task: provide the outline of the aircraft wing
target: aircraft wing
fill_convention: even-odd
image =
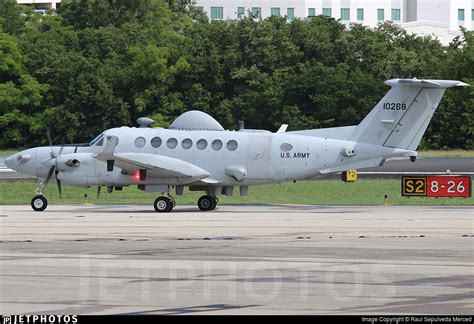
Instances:
[[[147,176],[154,177],[171,177],[203,179],[208,177],[209,173],[205,170],[191,163],[178,159],[159,155],[143,153],[113,153],[113,157],[109,156],[106,160],[111,158],[115,161],[114,165],[120,168],[130,174],[132,174],[138,170],[143,169],[147,170]],[[100,156],[95,157],[100,160],[104,160],[104,157]]]

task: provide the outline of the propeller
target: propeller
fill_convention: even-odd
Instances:
[[[61,197],[62,199],[62,191],[61,182],[58,178],[57,176],[59,172],[57,165],[57,159],[61,154],[65,145],[65,140],[63,137],[61,146],[57,155],[54,154],[53,146],[51,137],[51,133],[49,128],[46,129],[47,137],[48,141],[51,148],[51,156],[52,164],[48,172],[47,176],[45,180],[45,186],[48,186],[47,185],[51,179],[53,174],[54,173],[58,189],[60,199]]]

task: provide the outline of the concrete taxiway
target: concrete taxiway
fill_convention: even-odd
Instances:
[[[43,213],[34,213],[29,206],[0,206],[0,313],[5,314],[242,314],[408,314],[473,314],[474,307],[474,209],[470,207],[410,207],[376,206],[344,207],[293,205],[249,206],[221,206],[214,212],[200,213],[195,206],[177,206],[173,213],[157,214],[148,206],[53,206]]]

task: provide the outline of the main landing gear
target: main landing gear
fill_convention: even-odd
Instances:
[[[174,199],[170,196],[161,196],[156,199],[154,203],[154,207],[156,212],[170,212],[176,205],[176,203]]]
[[[208,211],[213,210],[216,208],[218,201],[217,197],[209,195],[205,195],[200,197],[197,204],[200,210],[203,211]]]
[[[36,190],[37,195],[32,198],[31,202],[31,206],[34,211],[43,211],[47,208],[48,204],[47,200],[43,195],[45,188],[44,182],[40,181],[39,182],[38,187]]]
[[[154,203],[154,208],[156,212],[170,212],[176,205],[174,198],[168,195],[169,196],[161,196],[156,199]],[[205,195],[200,197],[197,204],[199,209],[202,211],[210,211],[216,208],[218,202],[218,198],[214,196],[210,195]]]

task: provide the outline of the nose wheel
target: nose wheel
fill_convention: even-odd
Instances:
[[[47,207],[48,203],[46,198],[45,197],[41,195],[34,196],[31,202],[31,207],[36,211],[44,211]]]
[[[200,197],[197,204],[199,209],[202,211],[208,211],[213,210],[216,208],[218,201],[219,200],[215,197],[210,195],[205,195],[201,197]]]

